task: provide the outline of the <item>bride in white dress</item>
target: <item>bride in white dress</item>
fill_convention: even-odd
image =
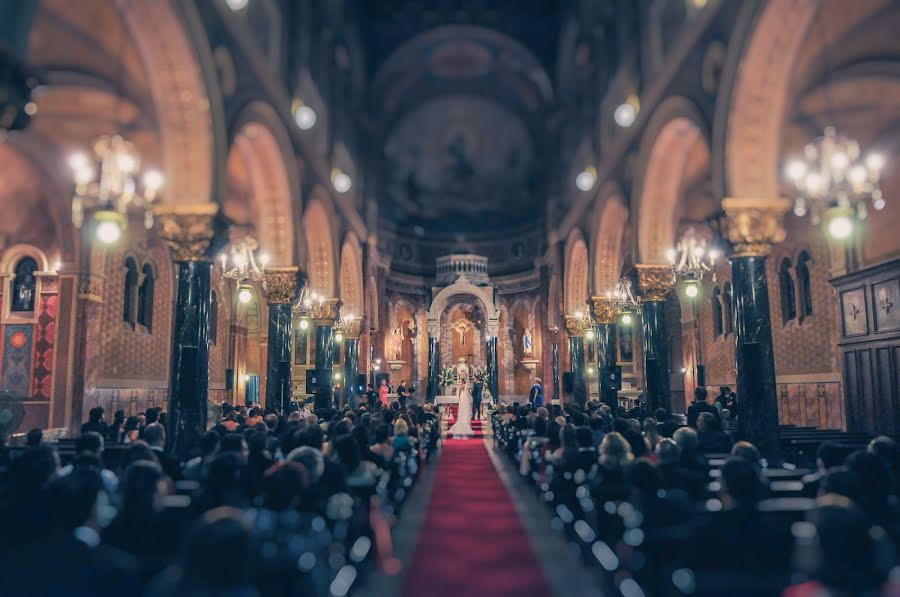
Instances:
[[[459,386],[457,419],[454,425],[448,430],[448,435],[459,436],[473,436],[473,431],[470,423],[472,416],[472,396],[467,383],[463,382]]]

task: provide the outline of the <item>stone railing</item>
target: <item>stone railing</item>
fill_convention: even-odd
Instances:
[[[439,285],[450,285],[462,274],[470,281],[475,284],[485,284],[489,282],[488,269],[488,258],[483,256],[471,254],[452,254],[440,257],[436,261],[436,280]]]

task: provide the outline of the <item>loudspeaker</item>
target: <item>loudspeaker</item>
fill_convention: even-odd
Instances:
[[[305,390],[307,394],[315,394],[318,388],[318,370],[314,369],[306,369],[306,386]]]
[[[572,393],[574,390],[574,377],[572,372],[563,372],[563,389],[565,393]]]
[[[697,374],[696,385],[699,387],[706,387],[706,365],[697,365],[696,368]]]
[[[366,389],[367,379],[366,374],[358,374],[357,378],[356,389],[356,393],[360,394],[364,394]]]
[[[620,391],[622,388],[622,370],[621,366],[614,365],[616,366],[603,367],[601,381],[601,389],[606,390],[611,390]]]
[[[232,390],[234,386],[234,370],[231,368],[226,368],[225,373],[225,390]]]

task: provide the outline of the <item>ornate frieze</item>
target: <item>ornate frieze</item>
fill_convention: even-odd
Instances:
[[[264,278],[262,284],[262,290],[267,299],[269,304],[291,304],[294,300],[296,295],[298,266],[290,266],[289,267],[267,268],[264,271]]]
[[[600,296],[593,296],[591,300],[593,309],[594,321],[598,324],[607,324],[614,323],[617,315],[618,310],[612,297]]]
[[[641,300],[644,302],[660,302],[665,301],[667,296],[674,286],[674,275],[671,267],[667,265],[638,264],[637,267],[639,287],[641,292]]]
[[[214,224],[214,218],[218,211],[218,206],[212,203],[186,204],[175,204],[166,203],[157,206],[154,210],[159,225],[160,235],[171,251],[176,262],[183,261],[206,261],[210,259],[208,252],[215,235]]]

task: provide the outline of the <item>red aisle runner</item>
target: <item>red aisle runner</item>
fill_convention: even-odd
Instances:
[[[422,596],[427,597],[537,597],[551,594],[513,504],[493,465],[483,440],[450,440],[445,441],[444,449],[439,461],[425,521],[420,531],[417,545],[405,580],[404,597]]]

